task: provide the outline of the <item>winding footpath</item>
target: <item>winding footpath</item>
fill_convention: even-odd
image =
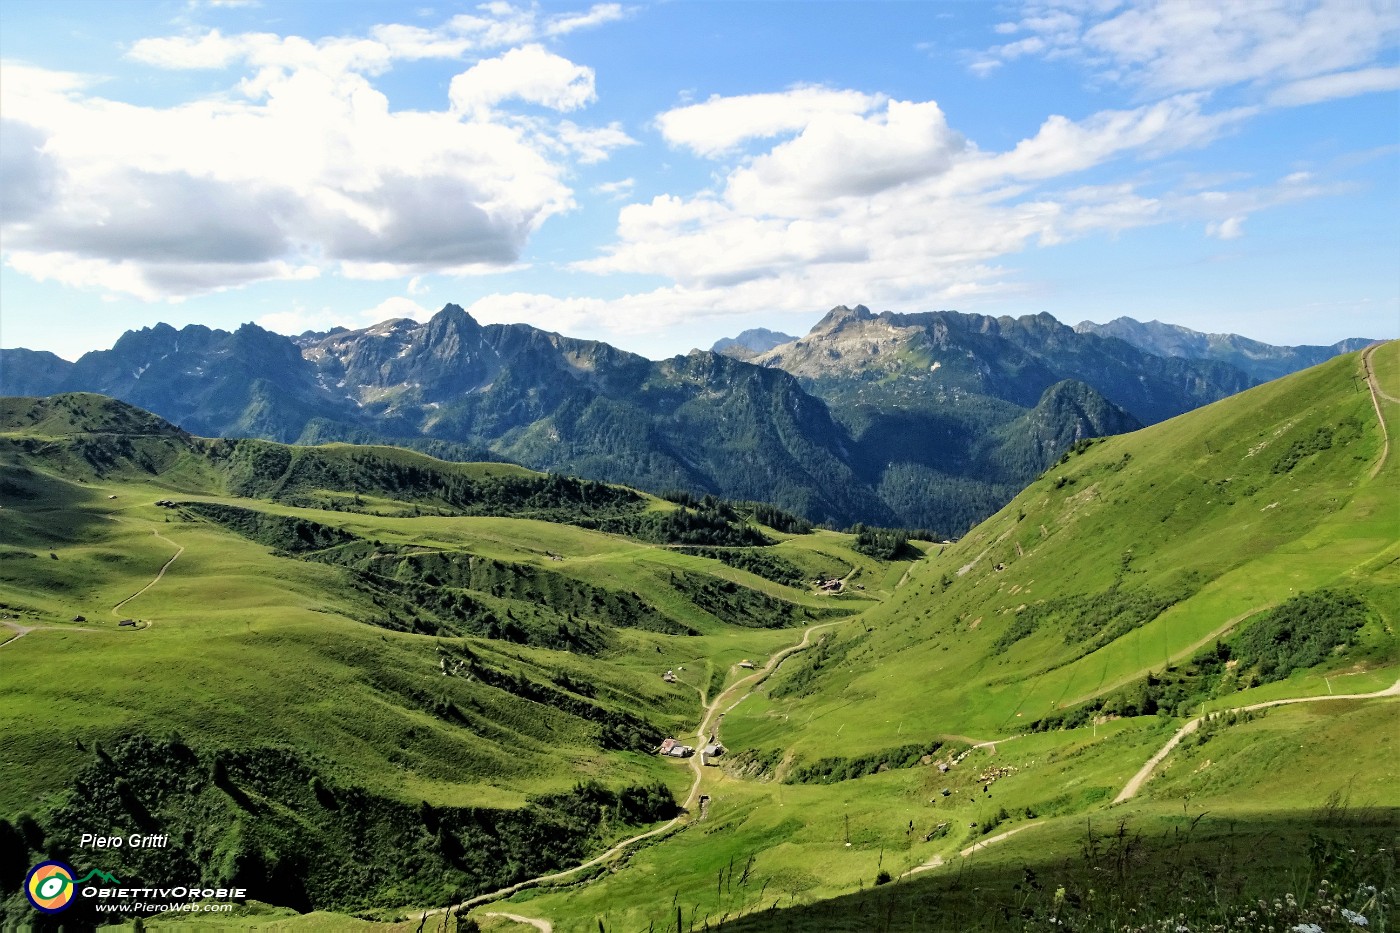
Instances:
[[[1139,771],[1127,784],[1114,800],[1112,804],[1122,803],[1134,797],[1156,768],[1181,741],[1186,736],[1196,731],[1207,716],[1201,716],[1192,720],[1182,727]],[[1212,716],[1251,711],[1283,705],[1340,700],[1372,699],[1385,697],[1400,696],[1400,679],[1384,690],[1364,694],[1321,695],[1280,699],[1253,704],[1228,710],[1217,711],[1208,715]]]
[[[15,634],[11,637],[0,643],[0,648],[8,646],[33,631],[39,630],[95,632],[101,630],[87,627],[42,625],[32,626],[25,626],[12,620],[0,620],[0,624],[13,630]]]
[[[165,537],[156,529],[151,529],[155,537],[177,548],[177,552],[163,564],[155,578],[135,593],[114,605],[111,611],[113,615],[117,615],[122,606],[141,595],[159,582],[176,559],[184,552],[185,548]]]
[[[32,632],[43,630],[97,632],[103,630],[89,627],[42,625],[26,626],[10,620],[0,620],[0,624],[14,631],[14,635],[0,643],[0,648],[6,647]],[[177,548],[177,552],[165,562],[152,580],[136,592],[115,604],[111,610],[113,616],[118,615],[122,606],[144,593],[161,580],[174,562],[186,549],[160,534],[158,530],[153,529],[154,536]],[[150,623],[147,623],[144,627],[150,627]]]
[[[1115,806],[1129,800],[1136,795],[1158,766],[1184,738],[1197,730],[1202,722],[1209,717],[1251,711],[1272,707],[1304,703],[1346,700],[1362,700],[1400,696],[1400,679],[1384,690],[1361,694],[1320,695],[1272,700],[1227,710],[1221,710],[1193,719],[1178,730],[1171,738],[1134,776],[1112,802]],[[958,853],[961,858],[966,858],[983,849],[1039,824],[1026,823],[969,846]],[[935,855],[927,861],[903,873],[902,877],[907,877],[938,868],[947,863],[943,855]],[[1020,736],[1013,736],[1006,739],[976,743],[972,748],[990,748],[994,753],[996,744]]]

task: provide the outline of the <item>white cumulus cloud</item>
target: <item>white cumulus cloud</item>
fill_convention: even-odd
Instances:
[[[580,66],[537,45],[533,44],[508,51],[502,56],[480,62],[452,79],[448,95],[455,111],[477,115],[488,113],[492,107],[504,100],[518,99],[560,111],[576,110],[596,99],[594,72],[591,68]]]
[[[609,3],[569,16],[495,2],[434,29],[389,25],[376,27],[365,37],[308,38],[260,33],[225,35],[216,30],[136,41],[127,57],[161,68],[229,70],[229,91],[169,105],[140,105],[101,95],[90,78],[0,61],[0,193],[0,222],[6,264],[32,278],[156,299],[174,299],[271,279],[303,278],[327,272],[372,279],[440,272],[468,274],[517,266],[527,240],[544,222],[576,204],[567,180],[574,164],[602,161],[615,148],[634,143],[618,125],[595,127],[510,113],[511,103],[521,101],[573,112],[595,99],[593,71],[529,43],[478,63],[458,76],[439,109],[411,110],[394,108],[374,79],[400,59],[446,57],[604,22],[622,13]]]
[[[689,194],[667,193],[620,209],[615,240],[596,257],[576,263],[574,268],[597,274],[654,274],[675,284],[600,305],[581,300],[512,296],[513,307],[554,315],[559,321],[606,321],[609,328],[657,328],[707,315],[809,310],[814,296],[850,296],[884,308],[914,310],[1015,290],[998,261],[1027,249],[1173,221],[1198,221],[1222,239],[1241,235],[1245,216],[1279,203],[1330,193],[1297,172],[1273,184],[1228,190],[1191,183],[1169,191],[1147,191],[1134,171],[1102,181],[1111,162],[1149,160],[1208,142],[1255,112],[1251,107],[1206,113],[1203,94],[1187,93],[1132,109],[1103,111],[1080,119],[1052,115],[1031,135],[1003,151],[986,151],[952,127],[936,101],[885,101],[856,112],[817,108],[765,151],[744,157],[713,187]],[[503,314],[500,300],[486,305]]]
[[[821,115],[857,115],[866,113],[884,101],[882,96],[816,86],[799,86],[783,92],[713,97],[704,102],[673,109],[659,115],[655,120],[663,136],[671,145],[688,148],[703,156],[719,156],[750,140],[768,138],[801,130]]]

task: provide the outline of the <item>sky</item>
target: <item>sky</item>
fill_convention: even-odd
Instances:
[[[70,359],[158,322],[233,328],[248,320],[283,334],[429,316],[450,301],[485,323],[521,322],[662,358],[759,326],[800,335],[837,304],[905,312],[946,309],[1009,316],[1048,312],[1068,324],[1127,316],[1286,344],[1400,336],[1400,5],[1391,0],[1015,0],[1003,2],[709,2],[428,4],[230,0],[7,0],[0,8],[0,346],[48,350]]]

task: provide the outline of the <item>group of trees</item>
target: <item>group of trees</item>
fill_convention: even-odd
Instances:
[[[770,581],[793,587],[802,587],[806,581],[806,576],[802,570],[790,562],[767,551],[749,548],[720,548],[703,546],[686,548],[686,552],[697,556],[716,560],[728,566],[747,571]]]
[[[799,656],[790,675],[771,688],[770,695],[773,699],[804,697],[815,691],[822,673],[829,668],[839,665],[866,636],[860,635],[855,638],[837,641],[831,634],[822,634],[814,647]]]
[[[692,603],[725,623],[752,628],[779,628],[798,624],[809,619],[847,611],[843,608],[825,609],[809,609],[727,580],[681,571],[673,571],[669,582]]]
[[[809,764],[799,764],[792,768],[782,781],[787,784],[829,784],[874,774],[883,770],[910,768],[918,765],[925,756],[933,755],[942,746],[940,741],[914,743],[870,753],[856,757],[832,757],[819,759]]]
[[[693,507],[684,505],[672,511],[662,512],[655,511],[601,519],[586,518],[573,523],[583,527],[623,535],[644,541],[663,544],[727,546],[765,546],[775,543],[740,517],[728,503],[707,496]]]
[[[1096,593],[1080,594],[1050,599],[1030,605],[1016,614],[994,644],[994,650],[999,653],[1044,627],[1058,625],[1066,644],[1079,646],[1078,656],[1086,655],[1156,618],[1173,605],[1192,594],[1195,581],[1185,581],[1170,590],[1143,586],[1129,588],[1116,581],[1112,585]]]
[[[893,560],[917,557],[917,552],[908,545],[910,534],[905,529],[870,528],[858,523],[849,530],[856,535],[852,548],[858,552],[879,560]]]

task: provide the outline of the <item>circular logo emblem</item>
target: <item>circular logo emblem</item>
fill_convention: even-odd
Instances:
[[[74,898],[75,891],[73,870],[66,864],[54,861],[47,861],[33,867],[26,878],[24,890],[29,900],[37,910],[47,913],[56,913],[66,909]]]

